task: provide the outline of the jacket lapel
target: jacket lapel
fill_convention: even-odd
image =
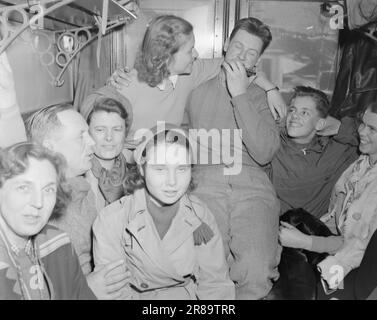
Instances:
[[[177,279],[180,281],[182,280],[170,261],[169,255],[164,247],[155,227],[152,217],[149,214],[146,207],[146,202],[144,190],[138,190],[135,194],[135,209],[134,213],[130,218],[130,220],[126,229],[130,232],[141,248],[158,270],[164,274]]]
[[[162,241],[164,247],[167,254],[170,255],[182,245],[188,238],[193,237],[193,233],[196,229],[201,223],[199,219],[195,214],[194,210],[189,200],[185,194],[180,201],[180,206],[178,212],[176,216],[173,220],[171,225],[168,231]]]

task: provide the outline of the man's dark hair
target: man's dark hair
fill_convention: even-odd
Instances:
[[[253,35],[258,37],[262,40],[263,44],[262,49],[260,54],[262,54],[269,45],[272,39],[272,36],[269,27],[262,22],[258,19],[251,17],[247,18],[241,19],[236,22],[232,32],[229,38],[229,41],[233,40],[232,39],[239,30],[243,30]]]

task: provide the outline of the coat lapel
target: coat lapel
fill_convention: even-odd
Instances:
[[[178,212],[176,216],[173,220],[171,225],[168,231],[162,241],[164,247],[167,254],[170,255],[182,245],[188,238],[193,237],[193,233],[196,229],[201,223],[199,219],[195,214],[194,210],[189,200],[186,195],[181,198],[180,202],[180,206]]]
[[[149,214],[146,207],[146,202],[144,190],[140,190],[135,193],[135,213],[129,222],[126,229],[130,232],[149,259],[154,265],[157,268],[163,273],[170,277],[175,278],[181,281],[181,277],[174,268],[170,260],[169,255],[160,238],[154,225],[153,219]]]

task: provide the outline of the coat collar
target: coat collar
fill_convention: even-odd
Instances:
[[[152,251],[156,250],[156,246],[162,246],[168,255],[172,253],[184,243],[193,233],[202,222],[196,214],[191,201],[186,194],[180,200],[180,205],[177,213],[172,222],[171,226],[163,239],[161,241],[159,237],[152,218],[147,209],[144,189],[135,191],[134,196],[134,211],[130,214],[127,228],[146,251]],[[156,241],[156,237],[157,237],[160,241]]]
[[[172,75],[174,76],[169,76],[169,78],[168,79],[164,79],[160,84],[156,86],[160,91],[164,91],[168,85],[169,81],[170,82],[173,88],[174,89],[175,89],[177,81],[178,81],[178,75]]]
[[[281,136],[282,140],[284,143],[284,145],[294,153],[302,153],[305,155],[309,152],[322,153],[324,150],[329,140],[329,138],[316,135],[314,137],[310,143],[304,145],[295,143],[293,140],[288,137],[286,129],[284,128],[281,132]]]

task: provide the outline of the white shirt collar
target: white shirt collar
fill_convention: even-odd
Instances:
[[[157,84],[157,88],[158,88],[162,91],[164,91],[166,89],[167,81],[169,81],[171,82],[174,89],[175,89],[177,81],[178,81],[178,75],[172,75],[171,77],[170,75],[168,79],[164,79],[158,86]]]

